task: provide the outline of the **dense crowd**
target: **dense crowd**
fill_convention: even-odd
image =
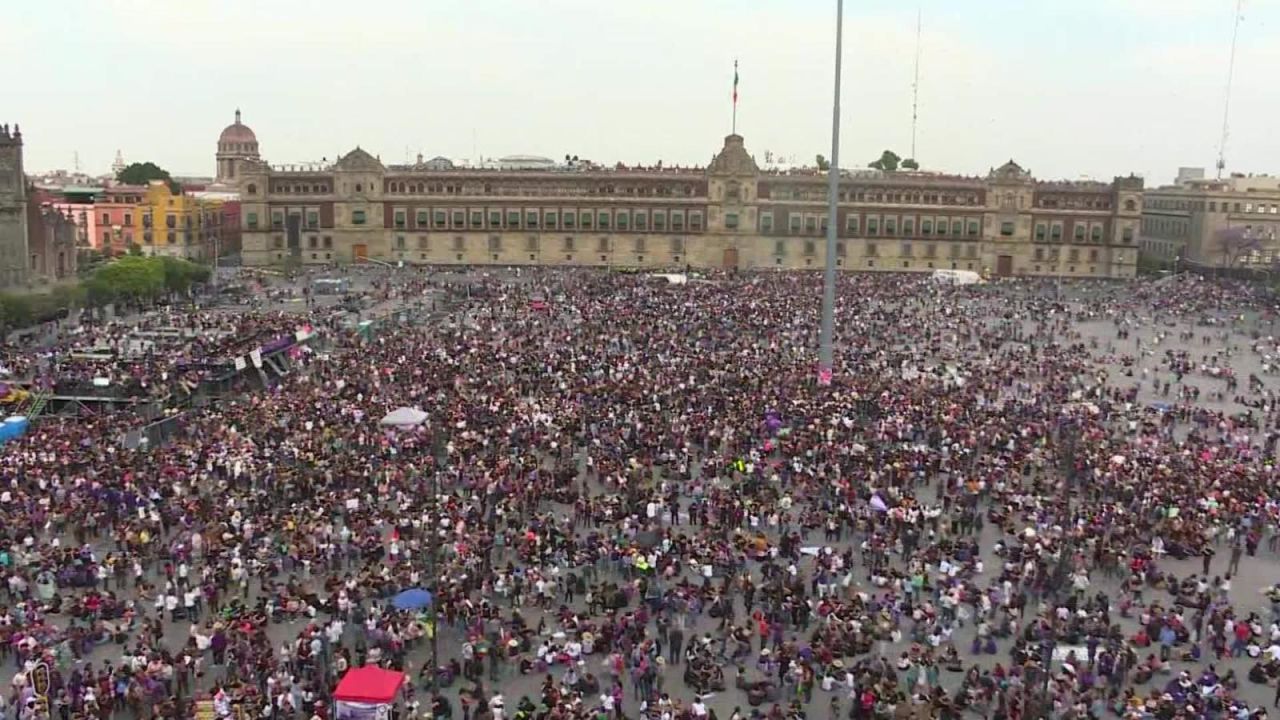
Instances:
[[[1280,509],[1274,455],[1278,408],[1264,372],[1240,388],[1234,367],[1276,357],[1270,301],[1244,286],[1186,280],[1160,286],[935,286],[925,279],[866,274],[841,278],[834,385],[815,385],[820,277],[804,274],[719,276],[675,286],[634,276],[544,271],[518,278],[481,278],[463,308],[427,323],[359,336],[320,309],[216,319],[226,338],[267,335],[307,322],[331,345],[272,386],[185,413],[171,442],[141,451],[119,448],[114,417],[50,418],[0,450],[1,656],[15,671],[3,716],[23,720],[35,712],[30,672],[39,661],[54,667],[51,711],[69,717],[190,718],[198,692],[254,717],[328,719],[333,686],[348,668],[373,663],[410,673],[395,712],[470,718],[830,718],[1265,718],[1254,684],[1276,686],[1280,671],[1280,592],[1264,609],[1231,589],[1241,567],[1275,551]],[[394,609],[390,597],[417,586],[434,591],[433,612]],[[428,411],[424,425],[388,428],[379,421],[400,405]],[[378,293],[417,294],[432,282],[413,274]],[[209,328],[209,317],[165,317],[164,327]],[[1189,332],[1189,351],[1168,336]],[[440,664],[425,650],[437,640]]]

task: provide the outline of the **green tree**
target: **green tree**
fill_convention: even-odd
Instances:
[[[815,159],[817,168],[822,171],[826,171],[830,169],[830,165],[824,155],[818,154]]]
[[[180,184],[173,180],[168,171],[149,161],[144,163],[132,163],[120,170],[116,178],[121,183],[133,185],[145,185],[154,180],[162,180],[166,182],[173,194],[178,194],[182,191]]]
[[[50,294],[54,304],[60,308],[70,309],[84,306],[87,295],[86,289],[81,283],[57,284],[52,290]]]
[[[890,150],[885,149],[878,160],[868,164],[868,167],[888,172],[894,172],[898,170],[901,160],[900,156]]]
[[[918,162],[914,159],[909,158],[902,160],[901,165],[902,169],[913,170],[918,170],[919,166]]]
[[[87,290],[91,296],[129,299],[134,301],[154,298],[164,292],[166,286],[164,266],[160,259],[135,256],[126,256],[108,264],[97,270],[91,280],[91,286]]]
[[[6,329],[21,328],[30,324],[32,317],[32,307],[28,296],[7,293],[0,293],[0,326]]]
[[[207,282],[210,272],[208,268],[185,260],[163,256],[160,260],[164,274],[164,285],[167,292],[180,294],[188,292],[193,283]]]
[[[86,293],[86,299],[88,303],[93,306],[103,306],[113,302],[118,298],[113,288],[104,280],[95,275],[84,282],[83,286]]]

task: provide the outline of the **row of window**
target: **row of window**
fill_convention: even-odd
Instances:
[[[432,247],[427,235],[420,235],[415,238],[397,234],[394,239],[394,250],[403,252],[412,249],[427,251]],[[979,250],[978,245],[966,243],[945,244],[945,255],[952,259],[964,258],[977,259]],[[307,236],[306,241],[308,249],[333,250],[332,236]],[[640,254],[660,249],[643,236],[631,239],[630,251]],[[621,250],[610,237],[598,237],[594,244],[596,252],[607,253]],[[586,249],[578,238],[567,236],[560,241],[560,250],[570,253]],[[499,235],[490,235],[486,241],[489,252],[504,252],[507,239]],[[541,252],[544,239],[532,234],[524,239],[523,249],[528,252]],[[671,238],[666,241],[667,249],[671,254],[683,254],[685,250],[684,238]],[[920,258],[934,258],[942,256],[936,243],[920,245]],[[774,255],[784,257],[789,254],[793,246],[790,241],[780,240],[775,243]],[[816,256],[818,243],[807,239],[799,248],[804,256]],[[916,248],[911,242],[903,242],[898,248],[900,257],[914,257]],[[881,247],[875,242],[866,242],[865,253],[868,257],[880,257]],[[465,251],[466,240],[462,235],[451,238],[451,248],[455,251]],[[273,239],[273,249],[282,249],[286,246],[284,235],[275,235]],[[837,255],[844,258],[847,253],[846,242],[837,242]],[[1037,249],[1037,259],[1040,259],[1042,249]],[[1096,256],[1096,249],[1090,256]]]
[[[430,249],[429,236],[421,235],[414,240],[403,235],[397,235],[394,240],[394,250],[405,251],[412,247],[423,252]],[[318,249],[333,250],[332,235],[319,236],[310,235],[305,238],[308,249],[314,250]],[[504,250],[504,237],[497,235],[492,235],[487,239],[489,252],[500,252]],[[637,253],[644,253],[652,247],[645,237],[637,237],[632,240],[632,250]],[[525,240],[524,247],[526,251],[535,252],[540,250],[542,243],[540,236],[528,236]],[[598,237],[596,244],[596,251],[605,253],[614,251],[610,237]],[[670,252],[676,254],[684,253],[684,238],[670,238],[667,243]],[[561,247],[564,252],[573,252],[579,249],[577,238],[565,236],[562,240]],[[465,250],[466,240],[463,236],[454,236],[451,241],[452,248],[456,251]],[[276,234],[272,239],[272,247],[277,250],[285,248],[285,236]]]
[[[185,245],[194,240],[199,241],[199,234],[194,234],[187,231],[176,231],[170,230],[165,233],[164,238],[165,243],[171,245],[176,244],[180,239]],[[126,246],[134,243],[134,236],[132,232],[127,230],[120,233],[118,237]],[[142,242],[149,245],[154,243],[154,234],[148,230],[142,233]],[[102,242],[104,246],[112,245],[111,231],[105,229],[102,233]],[[211,234],[204,239],[208,242],[213,242],[218,236]]]
[[[414,227],[494,229],[564,229],[637,231],[676,232],[701,230],[703,225],[702,211],[661,210],[540,211],[536,210],[468,210],[419,209],[414,211]],[[398,208],[393,211],[393,228],[404,229],[408,227],[409,209]],[[352,224],[364,224],[363,211],[353,211]]]
[[[1034,251],[1034,257],[1035,261],[1046,261],[1057,262],[1060,258],[1060,248],[1051,248],[1037,247]],[[1081,256],[1079,248],[1069,248],[1067,252],[1067,261],[1072,263],[1079,262]],[[1099,249],[1090,249],[1088,252],[1088,261],[1095,263],[1099,261],[1100,253]]]
[[[846,216],[845,235],[858,235],[864,227],[865,234],[871,236],[881,235],[896,236],[900,231],[902,236],[948,236],[959,237],[963,235],[974,237],[979,236],[980,226],[979,221],[944,218],[926,218],[918,220],[914,217],[880,216],[862,216],[851,214]],[[827,215],[788,213],[788,232],[795,234],[825,232],[827,228]],[[763,233],[773,232],[775,228],[773,212],[762,212],[759,219],[759,231]],[[726,227],[736,227],[736,215],[726,214]]]
[[[1189,234],[1189,222],[1185,219],[1162,217],[1143,217],[1142,222],[1142,227],[1144,234],[1166,237],[1186,238]]]
[[[273,194],[326,194],[330,192],[330,186],[326,183],[276,183],[271,186],[271,190]],[[254,195],[257,191],[256,184],[251,183],[246,186],[247,194]]]
[[[693,184],[654,184],[650,183],[617,185],[610,183],[550,183],[532,182],[528,184],[510,184],[487,182],[475,182],[465,183],[461,181],[437,182],[387,180],[384,185],[385,192],[393,194],[439,194],[472,196],[491,195],[522,197],[553,196],[580,196],[613,195],[640,197],[692,197],[698,192]],[[356,192],[360,192],[361,188],[357,186]]]
[[[952,259],[966,257],[975,260],[978,256],[978,245],[974,244],[951,243],[947,245],[947,256]],[[793,244],[784,240],[777,240],[774,247],[774,255],[780,257],[786,257]],[[923,258],[939,258],[938,245],[934,243],[928,243],[921,247]],[[900,257],[914,257],[916,246],[909,242],[902,242],[898,248]],[[803,256],[813,256],[817,254],[817,244],[810,239],[803,242],[802,250]],[[867,242],[865,246],[865,254],[869,257],[880,257],[880,246],[875,242]],[[846,242],[836,242],[836,256],[845,257],[847,253]]]
[[[1094,196],[1070,194],[1061,196],[1053,195],[1036,195],[1035,206],[1043,208],[1081,209],[1094,210],[1109,210],[1113,207],[1110,197],[1104,196]],[[1130,199],[1125,201],[1125,209],[1133,212],[1136,208],[1135,201]]]
[[[205,225],[215,226],[220,224],[220,217],[218,213],[210,212],[183,216],[182,226],[187,228],[196,227],[201,227]],[[165,219],[165,226],[169,228],[177,228],[179,224],[176,215],[168,214]],[[152,227],[152,216],[149,212],[142,215],[143,227]],[[101,216],[101,225],[109,226],[113,224],[109,213],[103,212]],[[125,212],[122,217],[124,226],[132,226],[133,213]]]
[[[957,191],[945,192],[901,191],[878,189],[869,190],[839,190],[838,202],[866,202],[900,204],[957,205],[967,205],[976,206],[981,204],[981,195],[976,192]],[[829,198],[826,186],[807,185],[790,187],[776,187],[766,186],[762,195],[775,200],[795,200],[807,202],[825,202]]]
[[[299,213],[289,213],[298,218],[299,226],[308,229],[318,229],[320,225],[319,210],[312,209],[305,211],[305,218]],[[272,229],[277,230],[285,229],[285,211],[274,211],[271,216],[272,224]],[[248,229],[259,229],[259,224],[258,212],[245,212],[245,224]],[[358,224],[365,224],[365,214],[364,210],[354,211],[353,216],[358,213],[360,217]]]
[[[1269,214],[1280,214],[1280,203],[1266,203],[1193,200],[1182,199],[1154,198],[1149,197],[1144,200],[1144,207],[1148,209],[1165,210],[1223,212]]]
[[[1155,253],[1167,257],[1173,257],[1177,255],[1179,250],[1182,246],[1180,243],[1152,239],[1144,235],[1141,245],[1144,252]]]
[[[417,209],[414,215],[414,228],[493,229],[562,229],[604,230],[674,232],[702,230],[703,220],[702,211],[660,211],[628,210],[579,212],[495,210],[435,210]],[[317,229],[320,225],[319,210],[307,210],[304,218],[299,215],[300,226],[309,229]],[[393,228],[408,229],[409,210],[398,208],[393,211]],[[369,219],[366,210],[356,209],[351,212],[351,224],[357,226],[368,225]],[[286,217],[284,211],[272,211],[272,230],[284,229]],[[246,212],[245,221],[247,229],[259,229],[258,212]]]
[[[1104,226],[1100,223],[1090,223],[1087,228],[1084,223],[1075,223],[1073,229],[1072,241],[1079,243],[1089,242],[1101,244],[1104,240]],[[1039,223],[1035,226],[1034,239],[1038,242],[1060,242],[1063,236],[1064,224],[1059,222]],[[1126,243],[1133,243],[1133,228],[1127,226],[1122,229],[1122,240]]]

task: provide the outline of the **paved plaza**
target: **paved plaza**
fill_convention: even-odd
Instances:
[[[1154,283],[935,285],[923,277],[853,276],[841,280],[836,385],[814,386],[818,275],[713,276],[683,285],[597,272],[542,271],[443,276],[409,270],[356,280],[372,314],[412,305],[424,314],[364,338],[335,320],[336,299],[314,304],[277,296],[244,318],[292,313],[330,336],[326,350],[301,359],[296,374],[195,412],[171,444],[145,452],[109,448],[109,417],[45,420],[3,452],[7,589],[4,677],[15,688],[4,716],[25,719],[30,667],[42,660],[57,670],[56,709],[85,714],[183,717],[193,712],[177,700],[222,691],[259,717],[330,718],[330,689],[345,668],[368,662],[404,670],[412,682],[394,712],[431,715],[429,614],[392,609],[389,598],[413,586],[434,590],[444,709],[458,717],[747,717],[1223,718],[1264,717],[1278,690],[1248,676],[1280,646],[1269,590],[1279,581],[1275,466],[1277,352],[1272,301],[1248,286],[1180,278]],[[429,412],[421,427],[380,428],[377,419],[403,404]],[[432,580],[433,525],[442,547]]]

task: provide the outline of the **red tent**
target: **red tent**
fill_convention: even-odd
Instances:
[[[359,703],[382,704],[393,702],[403,682],[404,674],[398,671],[384,670],[374,665],[350,669],[341,680],[334,694],[334,700]]]

